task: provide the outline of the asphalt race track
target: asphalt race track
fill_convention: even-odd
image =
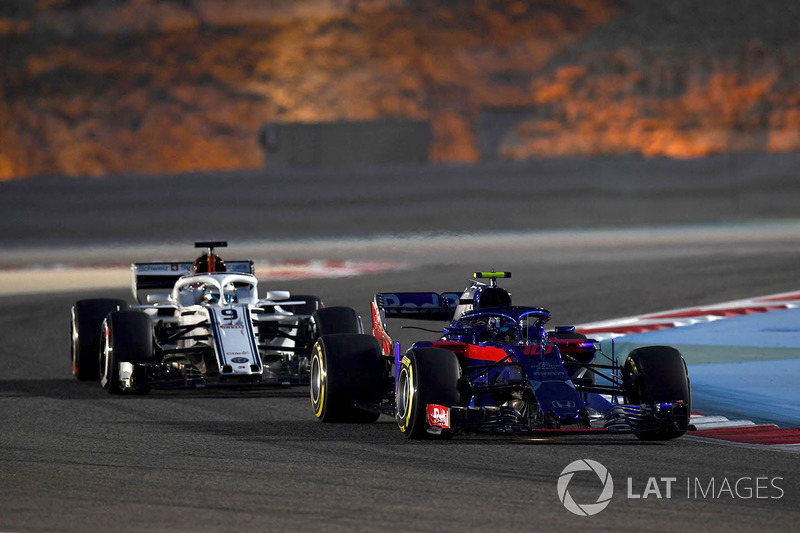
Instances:
[[[467,436],[448,442],[408,442],[387,417],[372,425],[327,425],[315,421],[305,388],[236,390],[155,391],[146,397],[110,397],[95,383],[78,382],[69,374],[68,311],[74,299],[100,295],[130,298],[122,287],[112,292],[70,292],[0,297],[0,429],[0,531],[218,531],[289,530],[530,531],[538,529],[615,531],[791,531],[800,518],[800,455],[793,451],[720,443],[685,437],[669,443],[642,443],[631,436],[563,437],[528,439]],[[652,239],[591,245],[591,234],[521,252],[514,238],[495,244],[491,256],[466,247],[449,253],[407,253],[415,260],[403,270],[339,279],[291,280],[270,287],[320,295],[330,305],[351,305],[367,318],[369,300],[377,290],[459,290],[473,270],[492,268],[512,270],[514,277],[506,282],[516,302],[548,306],[556,326],[798,289],[797,267],[800,263],[800,236],[762,228],[757,239],[746,229],[735,228],[716,243],[714,231],[701,237],[686,228]],[[606,509],[592,517],[575,517],[561,504],[555,486],[564,467],[578,459],[592,459],[607,467],[614,481],[614,495]],[[585,471],[577,473],[568,488],[578,503],[594,503],[600,493],[600,481]],[[375,261],[397,252],[372,251]],[[759,224],[762,220],[750,213],[745,223]],[[686,224],[708,222],[701,213]],[[571,227],[594,227],[577,219]],[[503,198],[496,198],[495,207],[502,213]]]

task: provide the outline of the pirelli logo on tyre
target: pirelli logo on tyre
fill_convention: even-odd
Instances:
[[[314,345],[311,365],[310,387],[309,387],[312,405],[316,418],[322,418],[324,414],[326,389],[326,370],[324,364],[325,359],[322,350],[321,342],[319,339]]]
[[[396,419],[401,432],[406,433],[410,431],[414,407],[414,392],[415,387],[413,366],[410,357],[404,356],[401,361],[401,366],[398,375],[396,393]]]

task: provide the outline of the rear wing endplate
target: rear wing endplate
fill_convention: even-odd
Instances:
[[[375,295],[371,307],[373,334],[380,343],[384,356],[392,356],[396,351],[399,355],[399,345],[393,341],[386,328],[386,318],[399,318],[417,320],[448,321],[452,319],[462,292],[449,292],[447,293],[379,293]]]

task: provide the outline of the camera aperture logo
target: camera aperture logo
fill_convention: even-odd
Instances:
[[[588,459],[579,459],[566,466],[559,476],[557,487],[558,496],[565,508],[574,514],[581,516],[590,516],[598,514],[608,506],[613,495],[613,480],[607,469],[599,462]],[[575,473],[582,471],[594,471],[603,486],[595,503],[584,503],[580,504],[575,502],[568,489],[569,484]]]

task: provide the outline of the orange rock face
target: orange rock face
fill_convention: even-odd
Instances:
[[[483,108],[520,108],[519,120],[502,138],[496,156],[505,159],[638,153],[649,156],[694,157],[722,151],[788,151],[800,149],[800,12],[791,0],[782,9],[760,11],[760,17],[775,18],[743,31],[727,19],[715,26],[716,10],[746,9],[748,3],[708,0],[697,5],[689,0],[644,6],[624,0],[488,0],[469,2],[378,0],[306,0],[259,2],[252,0],[136,0],[94,3],[55,1],[22,3],[18,11],[0,10],[0,53],[0,180],[40,174],[91,175],[134,172],[156,173],[258,167],[262,158],[256,135],[262,122],[301,122],[390,118],[429,119],[435,139],[430,153],[433,161],[475,161],[480,157],[477,118]],[[682,33],[693,18],[711,32]]]

